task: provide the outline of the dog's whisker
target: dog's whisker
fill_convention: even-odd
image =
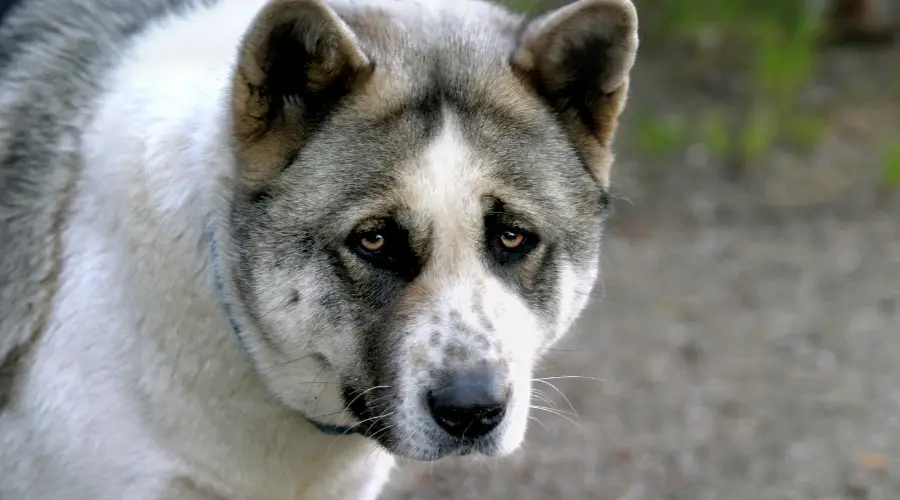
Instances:
[[[339,415],[343,413],[343,411],[338,411],[330,413],[316,415],[310,418],[314,420],[331,417],[337,415]]]
[[[568,376],[557,376],[537,378],[531,379],[534,381],[561,380],[559,379],[582,379],[595,381],[607,383],[611,381],[608,379],[604,379],[595,377],[587,376],[570,375]]]
[[[556,407],[555,402],[546,394],[539,390],[533,389],[532,392],[532,396],[537,399],[551,406]]]
[[[381,385],[373,386],[363,391],[358,394],[349,402],[345,406],[344,412],[348,411],[353,404],[355,402],[366,394],[372,391],[380,389],[389,389],[391,386]]]
[[[374,421],[393,415],[394,411],[390,413],[364,419],[352,425],[347,428],[342,432],[334,437],[333,441],[326,450],[325,456],[327,457],[334,444],[338,442],[339,439],[354,430],[354,429],[367,422]]]
[[[379,415],[361,420],[354,424],[348,427],[341,435],[346,434],[354,429],[367,422],[375,421],[391,416],[395,414],[395,412],[390,412],[388,413]]]
[[[569,406],[576,418],[580,421],[580,417],[577,412],[574,406],[566,395],[557,387],[553,384],[547,380],[541,379],[536,379],[533,381],[545,384],[549,386],[559,394],[566,402]]]
[[[273,370],[281,368],[290,364],[312,358],[311,354],[294,358],[289,360],[272,366],[269,370]]]
[[[325,366],[322,366],[315,376],[313,380],[309,385],[309,389],[304,397],[304,404],[308,403],[310,397],[314,386],[319,377],[325,371]]]
[[[542,422],[535,416],[531,415],[529,415],[527,419],[535,421],[538,425],[540,425],[546,432],[547,428],[546,425]]]
[[[543,397],[536,397],[536,402],[547,405],[549,407],[554,408],[552,409],[559,410],[556,406],[553,401]]]
[[[322,387],[320,391],[313,410],[313,413],[317,412],[318,409],[324,396],[325,392],[328,388],[328,386],[326,385],[322,385]]]
[[[568,416],[565,412],[551,408],[542,406],[530,405],[530,408],[547,412],[558,416],[566,420],[576,426],[582,429],[582,424],[574,420]]]
[[[392,424],[386,426],[372,434],[369,439],[375,440],[388,433],[397,426],[396,424]],[[371,450],[367,457],[367,461],[373,452]]]

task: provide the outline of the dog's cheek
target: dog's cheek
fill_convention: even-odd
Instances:
[[[254,288],[256,299],[252,305],[255,309],[254,314],[260,326],[260,335],[264,336],[267,343],[275,348],[281,354],[291,356],[307,348],[310,340],[308,333],[312,324],[316,321],[315,298],[310,291],[311,280],[304,278],[304,274],[290,269],[265,266],[258,270],[256,284]]]
[[[569,332],[576,321],[587,305],[597,281],[599,273],[599,252],[591,256],[578,261],[563,262],[559,266],[559,271],[556,294],[559,298],[556,324],[554,329],[547,337],[544,349],[549,348]]]

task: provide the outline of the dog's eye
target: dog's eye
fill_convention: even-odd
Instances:
[[[363,234],[359,238],[359,247],[364,251],[373,253],[382,250],[385,245],[386,240],[384,236],[377,232],[371,232]]]
[[[488,233],[489,248],[494,259],[501,264],[511,264],[525,257],[537,246],[538,240],[537,236],[535,235],[511,226],[499,225],[501,227],[489,228]]]
[[[345,241],[346,247],[353,252],[356,256],[375,268],[394,273],[408,281],[412,280],[419,272],[421,263],[410,245],[410,237],[408,231],[390,219],[366,223],[350,234]]]
[[[513,250],[518,248],[522,246],[525,241],[525,237],[522,233],[514,231],[504,231],[500,236],[500,240],[503,246],[507,249]]]

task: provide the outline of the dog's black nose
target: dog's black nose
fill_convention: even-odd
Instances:
[[[498,426],[505,414],[508,400],[507,391],[497,383],[494,375],[487,371],[454,372],[442,377],[440,386],[427,393],[427,403],[434,419],[447,433],[456,438],[477,438],[485,435]]]

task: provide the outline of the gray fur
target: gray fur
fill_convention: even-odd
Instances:
[[[148,22],[170,10],[191,5],[191,0],[100,0],[89,6],[84,3],[64,0],[19,0],[9,11],[0,27],[0,193],[0,363],[0,411],[12,393],[18,369],[14,365],[28,353],[40,332],[55,288],[60,257],[60,231],[64,224],[69,193],[79,168],[78,146],[80,130],[88,116],[92,101],[103,86],[103,78],[124,43]]]

